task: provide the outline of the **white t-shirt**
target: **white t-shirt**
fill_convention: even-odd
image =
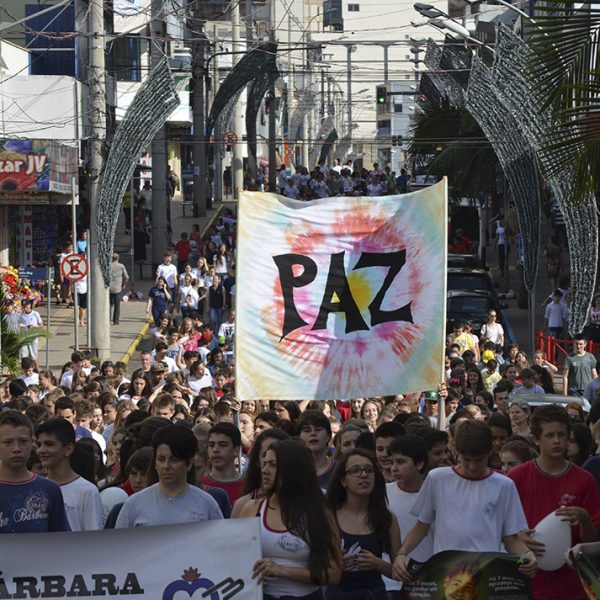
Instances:
[[[201,389],[205,387],[214,387],[216,385],[212,376],[208,370],[205,370],[204,375],[198,379],[194,377],[188,377],[188,386],[197,394],[199,394]]]
[[[24,325],[28,329],[34,326],[42,325],[42,319],[37,311],[32,310],[29,314],[24,312],[20,314],[19,320],[19,324]]]
[[[497,241],[498,245],[506,245],[506,230],[503,226],[499,225],[498,225],[496,229]]]
[[[190,308],[195,310],[198,306],[199,298],[198,294],[195,288],[191,286],[183,286],[179,288],[180,302],[182,306],[186,306]],[[186,304],[186,299],[189,294],[190,298],[190,302]]]
[[[172,358],[168,356],[165,356],[164,358],[159,361],[164,363],[168,366],[169,372],[169,373],[173,373],[179,370],[176,361]],[[152,360],[150,364],[154,364],[155,360],[155,352],[153,351],[151,355]]]
[[[78,281],[75,282],[74,287],[76,293],[79,294],[83,294],[87,293],[88,289],[87,276],[82,279]]]
[[[96,486],[83,478],[78,476],[76,479],[66,484],[60,485],[66,512],[69,523],[72,531],[88,531],[99,530],[103,528],[103,510],[99,492]]]
[[[487,338],[495,344],[499,344],[504,334],[502,325],[498,323],[495,323],[491,325],[483,324],[480,331],[481,335]]]
[[[422,523],[434,524],[434,554],[447,550],[459,550],[477,552],[504,552],[502,540],[504,536],[516,534],[528,528],[527,522],[516,487],[510,479],[494,471],[484,478],[477,480],[468,479],[458,474],[453,467],[439,467],[429,472],[410,512]]]
[[[386,488],[388,500],[388,506],[391,512],[395,514],[400,527],[401,537],[404,539],[417,520],[415,516],[411,513],[419,492],[410,493],[402,490],[398,487],[396,482],[386,484]],[[426,562],[433,554],[433,545],[434,527],[432,524],[427,535],[413,551],[407,556],[418,562]],[[394,590],[401,589],[401,583],[383,576],[386,586],[386,590]]]
[[[284,188],[283,192],[286,197],[293,199],[297,199],[299,195],[299,191],[297,187],[295,186],[289,186],[289,185]]]
[[[171,499],[161,491],[158,483],[157,483],[131,496],[124,504],[118,516],[115,528],[122,528],[168,524],[174,524],[217,519],[222,519],[223,515],[217,503],[209,494],[194,486],[189,485],[187,490],[181,495]]]
[[[59,384],[62,388],[63,387],[71,388],[74,374],[74,370],[67,370],[61,377]],[[88,377],[91,372],[91,367],[82,367],[81,369]]]
[[[172,263],[168,265],[163,263],[164,264],[159,265],[156,272],[157,277],[160,276],[164,277],[166,281],[169,288],[173,288],[176,287],[178,274],[176,266]]]
[[[22,380],[27,386],[32,385],[38,385],[39,383],[39,374],[35,372],[34,372],[29,376],[21,375],[18,379]]]

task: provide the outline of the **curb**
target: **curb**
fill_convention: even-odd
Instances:
[[[120,360],[126,364],[127,364],[131,358],[132,358],[138,347],[144,338],[150,326],[150,321],[146,321],[140,330],[135,339],[131,344],[126,352]]]
[[[121,359],[126,365],[136,352],[139,345],[143,340],[150,326],[150,322],[148,319],[144,324],[131,344]],[[201,235],[203,236],[216,220],[224,208],[224,204],[222,202],[219,207],[215,211],[202,230]]]

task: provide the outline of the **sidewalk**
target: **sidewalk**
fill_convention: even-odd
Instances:
[[[136,289],[144,295],[143,300],[121,302],[120,325],[111,327],[111,361],[130,361],[149,328],[145,313],[148,292],[154,281],[154,277],[150,278],[151,270],[146,266],[144,270],[144,279],[139,279],[139,266],[135,265],[134,277]],[[59,374],[64,364],[70,361],[70,356],[73,350],[75,338],[74,329],[74,310],[63,305],[58,306],[53,298],[50,310],[50,321],[48,317],[47,304],[40,306],[38,310],[46,326],[50,323],[51,336],[49,340],[40,339],[38,360],[41,368],[48,368]],[[224,207],[234,207],[236,203],[215,203],[206,217],[195,218],[191,216],[191,209],[187,210],[185,219],[183,215],[181,199],[176,199],[171,202],[172,236],[173,241],[177,241],[182,231],[191,232],[192,225],[197,223],[203,233],[217,217]],[[114,249],[121,254],[121,262],[126,266],[131,279],[130,236],[125,234],[124,211],[120,211]],[[87,327],[79,327],[79,346],[88,346]],[[45,350],[48,341],[48,352]]]

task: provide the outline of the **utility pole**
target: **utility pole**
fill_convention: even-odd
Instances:
[[[208,205],[207,183],[208,171],[207,151],[205,125],[205,47],[206,37],[204,31],[204,23],[201,12],[201,2],[195,2],[193,10],[193,18],[190,29],[193,37],[192,48],[192,79],[193,99],[192,103],[193,123],[193,160],[194,164],[193,179],[193,191],[194,215],[201,217],[206,216]]]
[[[350,142],[352,142],[353,132],[352,98],[352,53],[356,48],[350,44],[346,44],[347,56],[347,106],[348,134]]]
[[[214,176],[213,185],[213,196],[214,200],[222,201],[223,197],[223,171],[221,150],[219,144],[215,143],[213,147],[214,148],[213,157]],[[217,25],[213,23],[213,34],[214,46],[212,50],[213,54],[212,69],[212,102],[214,102],[220,86],[219,62],[218,49],[218,44]]]
[[[98,356],[102,361],[110,358],[109,290],[105,285],[99,262],[97,233],[98,229],[98,202],[100,189],[99,180],[103,165],[102,151],[106,133],[106,109],[104,13],[104,0],[90,0],[89,11],[88,32],[90,36],[89,59],[89,103],[88,116],[90,137],[89,142],[89,188],[91,212],[90,241],[90,274],[89,278],[90,290],[90,302],[93,307],[91,327],[91,346],[97,349]]]
[[[235,200],[239,200],[239,194],[243,187],[244,172],[243,171],[243,142],[242,142],[244,127],[243,115],[241,97],[239,98],[234,107],[233,116],[233,130],[237,138],[235,145],[233,146],[232,169],[233,196]],[[232,46],[234,65],[237,64],[242,57],[239,53],[243,51],[243,47],[240,41],[240,12],[239,1],[234,1],[231,13],[232,39]]]
[[[167,198],[167,167],[165,133],[165,126],[159,129],[154,138],[151,145],[152,163],[152,256],[153,272],[162,263],[164,254],[168,246],[167,213],[169,198]],[[163,0],[151,0],[151,50],[150,54],[151,68],[156,68],[163,55],[165,29],[163,17]]]
[[[274,82],[270,87],[268,94],[270,98],[270,105],[268,127],[269,138],[268,142],[269,166],[268,170],[269,186],[269,192],[276,192],[277,175],[276,162],[276,119],[275,108],[276,104],[275,89]],[[271,42],[275,42],[275,0],[270,0],[270,25],[269,38]]]

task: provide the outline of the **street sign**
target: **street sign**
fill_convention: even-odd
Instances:
[[[294,157],[295,153],[295,148],[292,146],[288,146],[285,151],[286,155],[291,158]]]
[[[229,146],[233,146],[236,144],[237,140],[237,135],[233,132],[229,131],[224,134],[223,139],[224,143]]]
[[[79,281],[85,278],[88,272],[88,263],[85,256],[77,254],[70,254],[64,258],[60,265],[60,270],[62,277],[72,281]]]

